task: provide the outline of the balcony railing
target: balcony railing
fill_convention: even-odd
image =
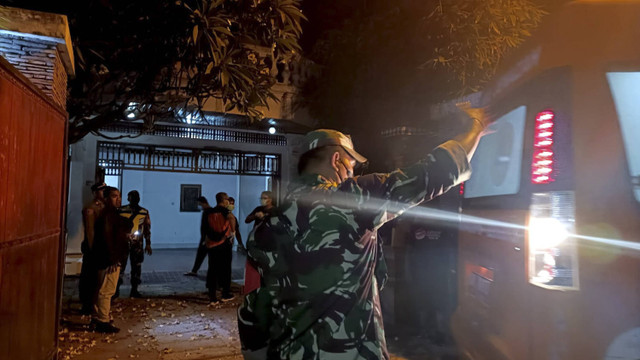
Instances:
[[[218,174],[280,176],[281,160],[280,155],[274,154],[251,153],[161,146],[107,142],[98,142],[98,166],[105,170],[105,175],[122,175],[122,170],[161,171]]]
[[[193,125],[188,126],[174,125],[155,124],[151,130],[144,129],[142,123],[117,123],[103,128],[102,131],[126,134],[139,134],[191,139],[208,140],[228,142],[244,143],[268,145],[283,146],[287,146],[287,138],[282,135],[273,134],[275,135],[254,132],[208,127]]]

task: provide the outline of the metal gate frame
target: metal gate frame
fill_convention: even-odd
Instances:
[[[272,188],[278,198],[280,193],[282,158],[280,154],[234,151],[210,148],[198,148],[140,144],[104,141],[98,141],[96,155],[96,179],[103,175],[122,176],[123,170],[155,171],[191,173],[264,176],[269,176],[273,179]]]
[[[123,170],[157,171],[214,174],[249,175],[281,177],[281,156],[277,154],[269,154],[254,152],[244,152],[213,149],[150,145],[99,141],[97,145],[96,168],[101,168],[105,170],[105,175],[121,175]]]

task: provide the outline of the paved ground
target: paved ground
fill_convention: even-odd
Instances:
[[[152,257],[147,257],[143,266],[143,283],[139,289],[146,298],[140,299],[128,299],[130,289],[127,278],[121,290],[121,297],[113,301],[112,315],[115,325],[121,328],[121,332],[114,335],[106,335],[90,332],[88,326],[90,319],[80,315],[77,291],[77,277],[65,277],[61,326],[59,336],[60,346],[58,359],[99,360],[146,359],[162,359],[166,360],[181,359],[201,360],[210,359],[242,359],[236,323],[236,310],[240,303],[244,257],[238,254],[234,255],[233,275],[234,281],[232,289],[238,296],[234,301],[213,307],[208,306],[208,300],[205,291],[205,273],[203,268],[197,277],[187,277],[182,274],[191,268],[195,250],[157,250]],[[394,360],[454,359],[456,354],[449,349],[433,346],[426,337],[397,335],[402,333],[390,331],[388,335],[389,347]]]

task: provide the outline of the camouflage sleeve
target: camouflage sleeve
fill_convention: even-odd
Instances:
[[[398,215],[425,200],[430,200],[469,178],[471,171],[466,152],[458,142],[452,140],[441,145],[435,149],[424,159],[408,167],[386,174],[371,174],[356,178],[357,183],[362,189],[362,197],[361,206],[366,203],[367,211],[373,215],[373,223],[374,227],[380,226],[390,219],[389,215]]]
[[[375,272],[374,272],[378,286],[378,290],[381,291],[384,287],[388,279],[388,270],[385,258],[383,254],[383,247],[382,243],[379,239],[377,243],[378,249],[378,254],[375,267]]]

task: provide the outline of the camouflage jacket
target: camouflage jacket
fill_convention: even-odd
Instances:
[[[267,226],[258,226],[247,242],[249,257],[256,262],[263,279],[262,287],[247,295],[239,311],[239,323],[241,339],[245,350],[255,350],[267,346],[269,359],[388,359],[379,298],[379,291],[386,273],[381,245],[376,238],[377,229],[394,217],[425,200],[429,200],[468,178],[470,170],[465,151],[457,142],[450,141],[437,148],[424,160],[406,168],[386,174],[371,174],[353,178],[337,184],[318,175],[306,174],[292,185],[278,215],[268,220]],[[267,236],[261,238],[260,229],[270,229]]]

